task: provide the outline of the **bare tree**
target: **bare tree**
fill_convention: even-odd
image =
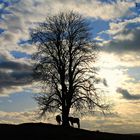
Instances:
[[[36,100],[40,106],[40,110],[42,115],[46,112],[52,112],[61,111],[62,115],[62,125],[67,126],[69,125],[68,118],[71,108],[75,109],[76,111],[80,111],[84,109],[89,110],[93,110],[97,107],[103,110],[108,108],[106,105],[101,103],[101,99],[99,94],[95,85],[99,81],[96,77],[96,71],[94,67],[94,62],[95,64],[97,54],[97,50],[92,40],[89,25],[86,19],[77,13],[71,12],[63,13],[63,12],[56,15],[47,17],[45,22],[39,24],[39,26],[32,30],[31,35],[32,40],[34,44],[38,47],[38,51],[33,56],[34,60],[36,60],[34,67],[34,73],[35,79],[41,81],[44,92],[35,97]]]

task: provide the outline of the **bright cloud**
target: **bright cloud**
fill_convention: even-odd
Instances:
[[[36,119],[35,116],[36,112],[32,111],[26,112],[8,112],[0,111],[0,123],[8,123],[15,124],[27,122],[36,122],[37,121],[37,117]]]
[[[119,21],[111,22],[109,28],[110,29],[105,32],[113,38],[109,41],[103,43],[102,46],[107,46],[104,49],[109,52],[120,53],[126,54],[124,53],[126,52],[130,52],[128,53],[134,52],[138,52],[140,49],[140,45],[139,47],[140,42],[139,38],[140,34],[140,18],[139,16],[131,19],[128,19],[123,21]]]
[[[126,89],[118,88],[117,87],[117,92],[121,94],[122,94],[123,98],[129,100],[140,100],[140,94],[133,94],[129,93]]]
[[[20,47],[18,43],[21,39],[25,39],[25,40],[29,38],[29,29],[33,27],[35,22],[38,22],[43,21],[46,16],[51,13],[52,14],[56,13],[62,10],[73,10],[78,12],[86,16],[92,17],[96,19],[100,18],[104,20],[110,20],[118,18],[121,18],[125,16],[129,16],[133,15],[133,12],[129,9],[135,6],[136,5],[132,2],[124,2],[118,1],[110,3],[102,3],[101,1],[95,0],[88,1],[84,0],[81,2],[73,0],[71,1],[65,1],[65,2],[61,0],[54,1],[48,0],[23,0],[25,1],[20,1],[11,5],[7,8],[11,13],[9,14],[4,14],[3,12],[3,19],[1,23],[1,28],[5,29],[0,38],[0,42],[2,47],[0,48],[0,52],[5,52],[1,55],[3,55],[3,59],[6,59],[7,62],[2,62],[6,64],[12,58],[12,63],[16,64],[17,62],[23,63],[23,60],[14,58],[11,54],[11,51],[16,51],[23,52],[31,54],[35,51],[34,47],[27,44],[21,46]],[[138,32],[136,31],[127,31],[127,36],[124,30],[123,30],[127,23],[131,23],[138,22],[140,18],[135,18],[135,19],[117,23],[113,22],[110,23],[110,30],[108,30],[108,33],[113,35],[114,36],[114,40],[124,41],[130,39],[132,40],[136,38],[134,34]],[[23,70],[22,73],[17,72],[17,73],[13,72],[9,73],[4,73],[8,76],[12,74],[16,76],[17,75],[21,77],[21,75],[25,75]],[[1,68],[3,69],[7,69],[5,64],[3,68],[1,63]],[[119,62],[115,61],[115,64],[113,61],[112,65],[115,65]],[[24,62],[26,63],[28,62],[27,58]],[[110,40],[109,44],[113,43],[113,41],[111,42]],[[8,82],[10,82],[10,79],[7,79]],[[8,91],[5,89],[3,89],[3,91]],[[121,34],[117,35],[116,34],[120,33]],[[15,77],[10,77],[11,79]],[[20,78],[21,82],[18,83],[21,83],[22,81]],[[102,41],[101,39],[100,37],[100,41]],[[12,69],[12,66],[11,68],[8,69]],[[8,61],[7,60],[8,57]]]

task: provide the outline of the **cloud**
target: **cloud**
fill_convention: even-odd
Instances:
[[[89,120],[91,119],[86,119],[81,121],[81,127],[88,130],[90,129],[90,130],[94,131],[98,130],[104,132],[108,132],[124,134],[124,133],[128,134],[133,133],[139,133],[140,131],[139,132],[139,127],[140,123],[138,119],[137,120],[137,121],[132,119],[120,117],[121,118],[113,118],[107,119],[109,118],[101,117],[97,118],[93,117],[95,119]]]
[[[31,73],[29,72],[10,72],[4,73],[6,72],[0,72],[0,80],[1,78],[0,83],[0,88],[6,88],[10,86],[17,86],[22,85],[20,86],[25,85],[31,83],[31,78],[32,80],[31,75]]]
[[[133,95],[129,93],[126,89],[119,88],[115,91],[117,92],[121,94],[122,94],[123,98],[129,100],[140,100],[140,94],[136,95]]]
[[[130,8],[135,6],[134,2],[124,2],[118,1],[109,3],[105,3],[101,1],[97,0],[85,0],[81,1],[71,0],[72,1],[67,0],[63,1],[64,0],[53,0],[55,1],[49,0],[35,0],[37,1],[31,0],[26,0],[22,1],[21,0],[18,4],[17,2],[17,6],[13,7],[12,10],[19,13],[24,13],[24,15],[26,15],[28,20],[29,20],[28,17],[31,16],[32,16],[32,18],[35,18],[35,14],[39,19],[39,15],[41,19],[44,15],[52,13],[50,14],[56,13],[62,10],[74,10],[84,15],[89,16],[96,18],[100,18],[105,20],[114,19],[119,17],[123,17],[123,16],[132,14],[132,11],[131,13]],[[32,12],[35,10],[37,12]],[[43,10],[46,9],[46,11]],[[29,19],[31,20],[33,19]]]
[[[140,32],[140,17],[135,17],[135,18],[124,20],[123,20],[112,22],[109,23],[109,30],[102,32],[110,36],[110,40],[106,41],[102,41],[102,44],[100,43],[102,47],[103,50],[109,52],[120,54],[131,53],[139,52],[140,50],[140,38],[139,40]]]
[[[9,94],[18,92],[25,91],[23,90],[30,87],[31,89],[32,79],[32,75],[31,77],[32,73],[30,72],[23,71],[19,72],[6,72],[0,71],[0,96],[7,96]]]
[[[133,119],[129,116],[125,117],[119,116],[114,116],[114,114],[112,118],[112,114],[110,117],[101,116],[97,115],[91,117],[87,116],[86,117],[81,119],[80,124],[81,122],[81,128],[93,131],[99,130],[100,131],[106,132],[121,133],[139,133],[139,124],[140,126],[139,116],[140,114],[136,114],[135,119]],[[0,123],[16,124],[32,122],[34,123],[36,122],[40,122],[56,124],[55,117],[55,116],[50,114],[51,117],[47,118],[49,119],[39,119],[38,116],[37,112],[33,110],[28,110],[30,111],[22,112],[8,112],[0,111]]]
[[[31,49],[31,47],[18,47],[17,42],[21,39],[27,39],[29,36],[29,28],[33,27],[35,22],[39,22],[44,20],[47,15],[53,14],[59,12],[59,11],[72,10],[79,12],[81,14],[95,18],[100,18],[104,20],[110,20],[129,15],[131,13],[130,8],[135,6],[133,2],[123,2],[119,1],[110,3],[106,3],[96,0],[91,0],[89,1],[85,0],[78,2],[80,1],[73,0],[69,1],[69,0],[64,1],[60,0],[53,0],[55,1],[49,0],[26,0],[22,1],[16,2],[13,5],[9,5],[8,9],[11,13],[12,14],[3,15],[4,20],[1,21],[1,28],[5,29],[5,31],[3,34],[1,41],[0,40],[1,45],[9,51],[17,49],[20,51],[29,52],[29,53],[35,49]]]
[[[4,20],[1,21],[1,28],[5,29],[5,31],[0,38],[0,43],[2,47],[0,49],[1,52],[8,51],[6,52],[10,53],[10,51],[16,51],[25,52],[29,54],[31,54],[36,50],[34,46],[32,46],[29,44],[22,45],[22,47],[19,47],[18,41],[22,39],[27,40],[29,37],[29,29],[35,27],[34,23],[43,21],[47,15],[53,14],[59,12],[59,11],[72,10],[76,11],[85,16],[89,16],[95,18],[100,18],[104,20],[108,20],[117,18],[129,15],[131,13],[130,8],[134,6],[134,2],[123,2],[119,1],[110,3],[106,3],[96,0],[89,0],[91,1],[84,0],[79,2],[79,1],[74,0],[68,1],[69,0],[64,1],[60,0],[53,0],[55,1],[49,0],[23,0],[25,1],[14,2],[14,4],[9,5],[8,9],[11,13],[12,14],[3,15]]]
[[[55,118],[55,114],[51,114],[51,113],[46,116],[47,117],[43,116],[45,117],[43,118],[44,117],[40,118],[37,110],[36,108],[31,110],[20,112],[10,112],[0,111],[0,123],[17,124],[32,122],[35,122],[33,123],[38,122],[49,123],[56,124]]]
[[[140,50],[140,38],[139,40],[140,32],[140,28],[135,28],[137,29],[125,29],[115,36],[113,40],[109,41],[107,45],[110,46],[106,48],[107,51],[117,53],[133,52],[139,52]]]
[[[37,115],[35,111],[20,112],[8,112],[0,111],[0,123],[7,123],[16,124],[28,122],[37,122],[38,121],[36,117],[36,115]]]
[[[133,67],[139,67],[140,65],[140,55],[139,57],[140,49],[140,38],[139,40],[140,32],[140,16],[128,19],[118,20],[109,23],[109,29],[100,33],[101,34],[105,34],[109,36],[109,39],[100,41],[101,42],[97,43],[100,47],[102,52],[107,53],[107,55],[113,54],[114,55],[118,58],[117,62],[119,67],[124,67],[128,68]]]
[[[70,0],[72,1],[66,0],[67,1],[59,0],[53,0],[55,1],[49,0],[22,0],[14,2],[6,6],[6,8],[10,12],[6,15],[5,12],[1,13],[2,18],[0,22],[1,27],[4,31],[0,36],[0,45],[1,43],[0,52],[0,80],[1,86],[0,84],[1,95],[6,95],[12,92],[20,91],[24,90],[25,86],[29,86],[31,83],[31,73],[32,75],[31,66],[31,59],[20,59],[15,57],[12,53],[13,51],[18,53],[23,52],[27,54],[32,54],[36,51],[35,47],[25,41],[26,43],[21,45],[18,43],[22,40],[28,40],[30,36],[29,33],[29,29],[34,27],[35,23],[39,22],[44,21],[46,16],[48,15],[57,13],[61,11],[69,10],[73,10],[78,12],[86,17],[92,17],[97,19],[100,18],[106,20],[114,19],[126,15],[130,14],[129,7],[133,7],[133,3],[129,2],[129,3],[118,2],[108,3],[103,3],[97,0],[89,0],[91,1],[84,0],[79,2],[75,0]]]
[[[26,64],[22,63],[20,63],[12,61],[2,61],[4,62],[0,62],[0,68],[2,69],[6,69],[19,70],[23,70],[27,71],[32,69],[32,67]]]
[[[28,60],[25,64],[24,61],[27,61],[23,59],[19,59],[19,62],[13,61],[11,61],[7,59],[8,60],[4,60],[2,61],[1,59],[0,66],[0,95],[8,95],[8,94],[22,91],[32,83],[32,66],[28,64]]]

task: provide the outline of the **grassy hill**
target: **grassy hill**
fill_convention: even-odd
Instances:
[[[13,139],[30,139],[49,140],[58,140],[62,139],[69,140],[140,140],[140,135],[124,134],[117,134],[101,132],[90,131],[82,129],[74,128],[64,128],[61,126],[49,124],[41,123],[26,123],[17,125],[5,124],[0,124],[0,133],[1,137]]]

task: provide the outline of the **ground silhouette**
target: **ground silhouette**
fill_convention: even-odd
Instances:
[[[62,139],[71,140],[140,140],[140,135],[136,134],[118,134],[108,133],[96,131],[92,131],[81,129],[69,127],[65,128],[60,125],[47,124],[43,123],[25,123],[23,124],[16,125],[8,124],[0,124],[0,134],[2,138],[7,139],[7,138],[14,139],[31,139],[50,140],[58,140]]]

